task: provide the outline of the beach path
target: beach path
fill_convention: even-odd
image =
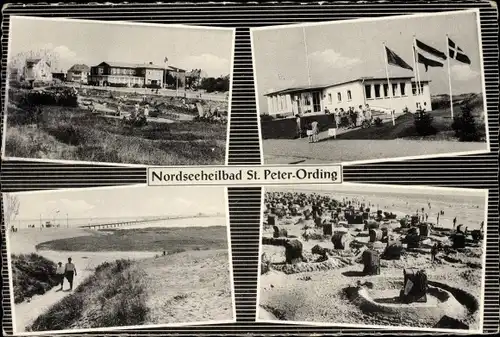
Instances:
[[[82,236],[89,235],[107,235],[93,231],[76,228],[46,228],[42,230],[37,228],[33,229],[21,229],[15,233],[10,233],[9,248],[12,254],[23,254],[36,253],[52,261],[66,263],[68,257],[71,257],[76,267],[77,275],[74,279],[73,289],[76,289],[80,283],[94,272],[95,267],[104,262],[111,261],[122,258],[145,258],[154,256],[155,252],[78,252],[74,251],[68,252],[63,252],[47,250],[36,250],[35,246],[40,243],[52,240]],[[30,301],[25,301],[14,306],[13,319],[15,323],[15,332],[20,333],[25,332],[27,326],[31,324],[34,320],[52,306],[70,294],[68,281],[65,280],[63,291],[58,291],[59,287],[55,287],[44,294],[32,297]]]

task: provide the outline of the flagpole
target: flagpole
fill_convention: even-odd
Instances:
[[[450,62],[450,58],[449,51],[448,51],[447,64],[448,71],[449,87],[450,105],[451,117],[452,121],[454,117],[453,105],[452,90],[451,79]],[[448,38],[449,40],[448,34],[446,34],[446,50],[449,50],[448,43]]]
[[[417,79],[418,89],[418,102],[420,105],[421,101],[420,103],[422,92],[421,81],[419,68],[418,63],[418,52],[415,47],[417,61],[416,66]],[[414,35],[414,44],[416,48],[416,38]]]
[[[390,108],[390,112],[393,126],[395,126],[395,121],[392,106],[392,99],[394,98],[394,94],[390,81],[388,68],[387,51],[386,46],[384,41],[383,44],[383,53],[384,57],[386,74],[388,86],[388,93],[390,96],[390,102],[389,104]]]
[[[305,27],[303,27],[303,38],[305,50],[307,72],[308,78],[308,85],[311,86],[311,81],[309,64],[308,51],[307,47],[306,36]]]
[[[414,66],[413,73],[414,71],[415,86],[417,99],[420,92],[419,88],[418,87],[417,68],[417,58],[415,46],[415,42],[413,39],[412,46],[413,60]]]

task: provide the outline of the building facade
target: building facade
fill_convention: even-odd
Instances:
[[[84,64],[75,64],[67,71],[67,75],[66,77],[67,81],[80,83],[87,84],[88,82],[88,77],[90,73],[90,67]]]
[[[98,65],[91,67],[90,72],[89,84],[100,86],[115,85],[121,85],[131,87],[137,86],[138,87],[148,86],[163,87],[164,85],[164,80],[165,68],[151,63],[147,64],[133,64],[113,62],[103,62]]]
[[[347,82],[325,86],[316,86],[297,88],[292,88],[273,92],[266,94],[269,115],[292,115],[310,113],[319,113],[324,112],[326,107],[331,113],[337,108],[346,110],[350,107],[358,108],[358,106],[369,104],[372,109],[388,113],[392,110],[399,114],[405,109],[411,112],[415,112],[419,106],[425,107],[427,111],[431,111],[431,99],[428,81],[420,81],[421,88],[419,92],[416,82],[410,77],[400,77],[398,78],[390,78],[388,83],[387,79],[379,78],[362,78]]]
[[[36,82],[47,82],[52,81],[51,64],[50,62],[42,58],[33,59],[29,58],[31,59],[26,59],[25,64],[23,70],[22,78],[27,81]]]

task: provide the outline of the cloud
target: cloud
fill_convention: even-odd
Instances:
[[[472,70],[469,65],[463,64],[459,64],[461,65],[453,65],[451,68],[452,75],[454,79],[461,81],[467,81],[475,78],[479,76],[479,72]]]
[[[77,63],[82,63],[83,61],[76,52],[72,50],[68,47],[64,45],[60,45],[56,46],[50,43],[43,45],[41,49],[47,51],[51,54],[55,56],[55,68],[61,68],[62,70],[66,70],[73,65]],[[58,70],[60,69],[55,69]]]
[[[49,201],[45,204],[43,212],[47,215],[55,214],[58,210],[62,213],[67,213],[71,216],[75,217],[82,216],[93,210],[96,206],[83,200],[73,200],[62,198],[63,199],[53,200]]]
[[[179,66],[189,71],[192,69],[201,69],[206,72],[209,77],[217,77],[223,75],[228,75],[231,71],[230,67],[230,63],[228,59],[222,58],[212,54],[201,54],[203,55],[191,56],[185,58],[180,61]]]
[[[328,50],[319,51],[309,54],[309,62],[313,63],[318,65],[320,69],[324,67],[339,69],[342,68],[350,68],[362,62],[360,59],[343,56],[339,53],[331,49],[326,49]]]

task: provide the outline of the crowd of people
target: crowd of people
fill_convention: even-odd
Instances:
[[[328,120],[328,133],[329,137],[336,137],[336,129],[349,129],[358,127],[365,123],[372,124],[373,120],[373,115],[369,104],[364,105],[366,106],[360,105],[357,109],[354,107],[349,107],[347,111],[342,108],[336,108],[332,113],[326,106],[324,112],[324,113],[330,117]],[[310,143],[314,143],[319,141],[319,135],[320,129],[318,121],[314,120],[305,124],[306,134]],[[302,139],[304,126],[302,122],[302,116],[298,114],[296,115],[297,131],[297,137]]]

